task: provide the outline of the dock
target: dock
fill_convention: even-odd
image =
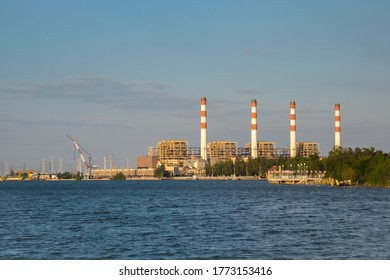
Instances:
[[[318,185],[323,183],[323,178],[321,177],[316,176],[300,175],[282,175],[278,176],[275,176],[271,178],[268,178],[268,182],[272,184],[289,184],[308,185]]]
[[[283,170],[279,167],[278,169],[271,170],[267,172],[267,179],[270,184],[287,184],[310,185],[316,185],[323,184],[324,177],[325,173],[318,171],[306,172],[302,172],[291,170]]]

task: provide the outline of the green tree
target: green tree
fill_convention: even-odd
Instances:
[[[211,164],[207,163],[205,166],[205,172],[206,176],[212,176],[213,174],[213,166],[212,168]]]
[[[170,173],[165,169],[165,165],[163,164],[161,164],[161,165],[154,169],[154,176],[158,178],[167,177],[169,177]]]
[[[82,180],[83,178],[83,173],[77,172],[77,174],[73,177],[77,180]]]
[[[114,180],[126,180],[126,179],[125,175],[121,172],[120,172],[116,174],[115,174],[113,178],[111,179]]]
[[[373,148],[356,148],[353,150],[350,148],[339,148],[331,151],[328,156],[324,161],[325,168],[327,177],[339,180],[351,180],[354,184],[365,185],[390,186],[390,156]]]
[[[241,159],[237,159],[235,162],[234,166],[235,174],[235,175],[240,176],[245,176],[246,172],[246,165],[245,161]]]
[[[72,178],[72,174],[68,172],[63,172],[65,173],[57,173],[57,178],[60,179],[70,179]]]

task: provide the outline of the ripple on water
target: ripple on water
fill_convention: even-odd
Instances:
[[[385,244],[390,244],[388,230],[390,226],[390,189],[344,189],[323,187],[317,188],[298,186],[270,186],[266,182],[252,181],[186,181],[100,182],[23,182],[11,185],[5,182],[0,184],[0,249],[0,259],[390,259],[390,253]]]

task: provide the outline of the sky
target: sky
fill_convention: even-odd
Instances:
[[[190,147],[200,147],[200,97],[207,97],[208,121],[208,141],[221,140],[236,141],[240,148],[250,141],[250,101],[255,98],[258,103],[258,141],[274,141],[279,148],[289,147],[289,102],[296,101],[297,141],[319,142],[322,155],[326,156],[334,145],[334,103],[341,103],[341,131],[342,145],[346,147],[373,147],[390,153],[390,131],[388,123],[390,116],[390,2],[386,1],[338,0],[321,1],[303,0],[246,0],[242,1],[218,0],[201,1],[197,0],[132,0],[127,1],[89,0],[16,0],[10,1],[0,0],[0,170],[6,163],[15,169],[26,168],[40,169],[43,157],[48,162],[54,157],[56,165],[61,156],[65,169],[75,167],[73,143],[65,135],[74,137],[101,167],[105,156],[113,155],[115,166],[136,167],[136,157],[147,154],[147,148],[164,139],[187,140]]]

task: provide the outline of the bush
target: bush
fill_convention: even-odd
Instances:
[[[112,180],[126,180],[126,179],[125,175],[121,172],[120,172],[116,174],[115,174]]]

